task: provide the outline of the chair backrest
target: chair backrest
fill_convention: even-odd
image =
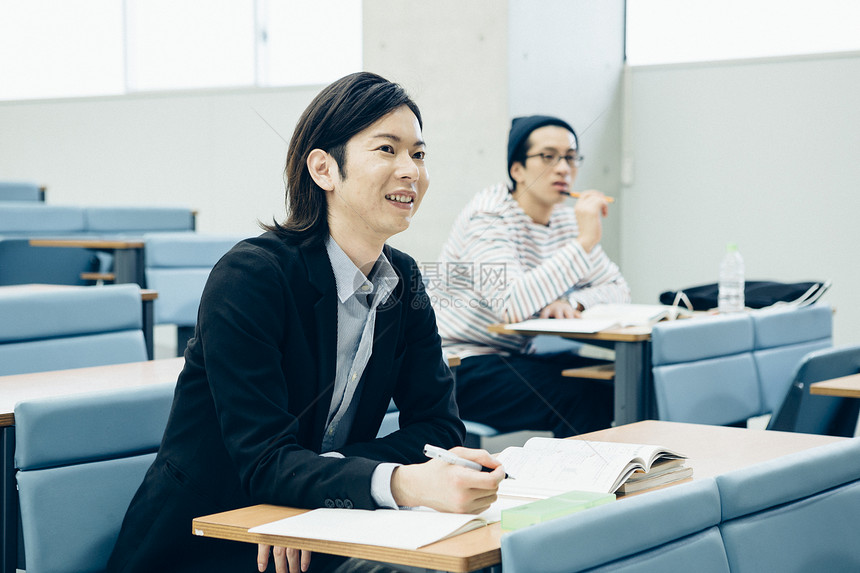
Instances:
[[[75,287],[33,291],[17,289],[0,294],[0,375],[15,374],[148,360],[142,326],[142,306],[140,289],[135,283],[100,287]]]
[[[754,331],[754,357],[761,387],[763,412],[774,412],[780,407],[791,385],[795,371],[802,358],[810,352],[832,346],[833,313],[829,304],[817,304],[806,307],[755,311],[751,313]]]
[[[144,235],[145,276],[147,288],[157,290],[159,295],[155,310],[155,324],[175,324],[181,326],[192,326],[196,324],[197,312],[202,292],[211,270],[215,263],[245,236],[205,235],[182,233],[156,233]]]
[[[860,345],[848,345],[819,350],[806,355],[796,369],[791,387],[779,409],[775,412],[768,425],[768,429],[806,433],[838,435],[848,437],[853,436],[860,404],[857,399],[813,395],[809,394],[809,387],[812,383],[853,374],[860,372]]]
[[[19,561],[19,568],[26,568],[27,573],[103,571],[117,537],[126,510],[159,446],[170,410],[175,383],[163,384],[67,397],[34,399],[18,403],[15,408],[16,436],[15,460],[20,503],[21,526],[25,559]]]
[[[85,208],[76,206],[62,206],[28,202],[5,202],[0,209],[0,235],[11,236],[20,235],[31,236],[71,235],[80,233],[85,231]]]
[[[44,201],[44,188],[37,184],[32,182],[20,181],[0,181],[0,201],[17,201],[40,202]]]
[[[652,329],[652,363],[655,395],[660,420],[712,424],[729,424],[748,419],[761,411],[759,383],[753,355],[753,322],[747,313],[658,323]]]
[[[92,206],[85,209],[86,232],[93,234],[117,233],[130,234],[139,234],[148,232],[191,231],[195,230],[195,214],[190,208],[181,207],[117,206]]]
[[[504,534],[501,539],[502,566],[505,573],[571,573],[583,571],[622,571],[630,573],[660,571],[694,571],[710,573],[727,573],[729,569],[718,527],[721,514],[719,495],[715,480],[707,479],[687,483],[593,508]]]
[[[860,526],[860,440],[847,440],[781,457],[716,477],[722,505],[722,523],[720,528],[732,571],[860,571],[860,546],[857,542],[857,531]]]

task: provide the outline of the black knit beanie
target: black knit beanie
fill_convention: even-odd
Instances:
[[[540,115],[513,118],[509,134],[507,157],[508,159],[508,174],[512,166],[513,156],[518,147],[524,142],[533,131],[541,127],[549,125],[554,125],[562,127],[572,132],[578,149],[578,138],[572,127],[566,122],[556,117]]]

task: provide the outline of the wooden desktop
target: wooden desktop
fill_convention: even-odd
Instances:
[[[824,381],[813,383],[810,386],[810,394],[841,397],[860,398],[860,373]]]

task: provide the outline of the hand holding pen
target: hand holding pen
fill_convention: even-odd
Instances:
[[[425,444],[424,449],[424,454],[429,458],[433,458],[440,459],[449,464],[464,467],[478,471],[487,472],[492,472],[493,468],[484,467],[476,462],[461,457],[445,449],[429,444]],[[506,473],[505,476],[506,479],[515,479]]]
[[[424,450],[429,457],[451,460],[444,464],[435,462],[406,464],[395,467],[391,477],[391,493],[398,506],[425,506],[442,512],[478,514],[488,509],[497,498],[499,482],[504,478],[504,471],[499,462],[483,450],[455,448],[453,452],[430,446]],[[497,470],[477,471],[472,471],[477,466],[495,466]],[[464,470],[454,466],[469,467],[471,463],[473,469]],[[455,463],[454,459],[461,460]]]

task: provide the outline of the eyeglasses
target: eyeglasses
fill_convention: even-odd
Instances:
[[[570,168],[575,168],[580,166],[584,158],[583,156],[575,153],[571,154],[561,155],[554,153],[538,153],[531,155],[525,155],[526,159],[536,157],[540,157],[544,164],[551,166],[556,165],[560,160],[564,159]]]

